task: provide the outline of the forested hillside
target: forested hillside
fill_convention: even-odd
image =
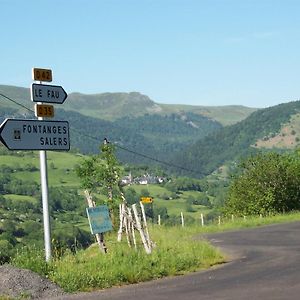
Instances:
[[[118,157],[122,162],[137,163],[152,163],[145,156],[149,156],[158,159],[164,159],[169,158],[170,154],[181,150],[210,133],[222,127],[218,122],[202,115],[189,112],[184,112],[162,115],[153,113],[158,106],[146,96],[136,93],[107,93],[93,96],[86,96],[79,94],[71,94],[65,104],[55,108],[55,120],[68,120],[70,124],[71,147],[83,153],[97,153],[104,138],[120,146],[118,150]],[[6,118],[35,118],[33,112],[33,104],[29,99],[29,89],[6,86],[0,86],[1,102],[0,120],[2,121]],[[107,112],[106,118],[102,120],[99,116],[103,116],[103,111]],[[143,156],[138,156],[132,152],[140,152]],[[122,147],[131,151],[122,150]],[[68,107],[73,109],[68,111]],[[116,119],[118,116],[123,118]]]
[[[246,119],[234,125],[223,128],[199,141],[181,153],[176,155],[172,160],[173,162],[184,166],[197,172],[199,177],[210,173],[227,161],[237,160],[252,153],[260,150],[254,147],[257,140],[270,135],[276,135],[280,130],[282,126],[290,120],[293,115],[297,114],[300,110],[300,101],[296,101],[256,111]]]
[[[105,93],[88,95],[80,93],[72,93],[68,91],[68,98],[62,106],[63,110],[74,111],[86,116],[112,121],[120,118],[127,117],[134,118],[143,116],[148,114],[165,116],[174,114],[179,115],[183,115],[191,112],[197,115],[203,116],[220,123],[224,126],[235,123],[244,119],[257,109],[237,105],[217,106],[201,106],[201,98],[198,105],[185,105],[163,104],[156,103],[147,96],[137,92],[123,93]],[[5,95],[28,107],[32,107],[32,103],[30,100],[30,89],[13,86],[0,85],[0,94]],[[0,97],[0,107],[15,107],[14,104],[6,101]],[[185,98],[182,102],[186,102]]]

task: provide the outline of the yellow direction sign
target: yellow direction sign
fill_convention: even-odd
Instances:
[[[33,80],[39,81],[52,82],[52,71],[53,70],[49,69],[33,68],[32,70],[32,74]]]
[[[151,197],[141,197],[140,200],[142,203],[153,203],[153,198]]]
[[[54,107],[51,105],[39,104],[35,104],[35,116],[38,117],[43,117],[50,118],[54,117]]]

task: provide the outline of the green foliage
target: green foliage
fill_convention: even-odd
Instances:
[[[85,207],[84,202],[81,196],[79,195],[78,194],[77,189],[71,188],[62,187],[60,188],[56,188],[50,187],[49,192],[49,206],[51,211],[84,211]]]
[[[10,242],[5,239],[0,239],[0,264],[3,264],[9,261],[12,254],[13,246]]]
[[[126,200],[129,205],[131,205],[139,202],[140,200],[140,195],[134,190],[136,189],[134,189],[130,187],[131,188],[126,189],[124,195]]]
[[[300,209],[300,204],[299,200],[300,194],[300,156],[296,154],[290,154],[282,155],[274,153],[260,154],[249,158],[242,163],[240,172],[232,183],[229,190],[228,199],[225,204],[225,209],[228,214],[238,214],[242,215],[257,214],[262,214],[295,210]]]
[[[175,157],[171,160],[174,164],[179,165],[197,172],[199,178],[203,177],[213,172],[221,165],[229,161],[238,160],[243,157],[255,154],[259,151],[252,146],[257,140],[269,135],[270,133],[279,132],[282,125],[288,122],[294,114],[298,113],[300,106],[300,101],[295,101],[260,110],[253,113],[246,119],[234,125],[225,127],[212,133],[208,136],[201,139],[181,153],[175,154]],[[172,171],[179,173],[182,175],[186,174],[190,176],[192,174],[183,170],[179,171],[173,168]]]
[[[52,263],[50,263],[46,262],[45,257],[44,250],[33,245],[29,246],[26,246],[18,250],[16,254],[11,261],[11,265],[12,264],[20,268],[29,269],[44,276],[49,277],[52,271],[53,273],[54,267]]]
[[[84,249],[92,243],[93,239],[92,235],[71,224],[62,224],[56,223],[52,231],[52,241],[53,253],[55,257],[60,257],[66,251],[72,251],[72,253],[76,253],[80,249]]]
[[[177,177],[177,178],[165,184],[165,187],[169,190],[173,192],[186,191],[200,191],[202,190],[201,185],[201,181],[199,180],[188,177]]]
[[[120,178],[120,174],[121,170],[118,162],[115,156],[115,147],[109,143],[101,145],[101,154],[93,156],[84,160],[81,164],[76,167],[76,173],[80,178],[82,183],[82,187],[90,193],[94,193],[107,195],[107,198],[105,198],[104,203],[108,205],[111,214],[112,220],[117,219],[117,213],[118,205],[121,201],[120,196],[119,182]]]

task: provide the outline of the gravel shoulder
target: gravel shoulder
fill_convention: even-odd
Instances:
[[[64,294],[63,290],[58,286],[53,283],[49,280],[29,270],[24,269],[20,269],[10,265],[4,265],[0,267],[0,298],[6,296],[13,298],[32,299],[45,299],[60,296]]]

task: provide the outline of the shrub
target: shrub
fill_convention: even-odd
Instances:
[[[300,208],[300,158],[298,154],[288,154],[282,155],[274,153],[259,154],[259,155],[250,158],[241,164],[242,173],[234,179],[229,189],[228,198],[225,203],[225,210],[227,214],[238,214],[242,215],[257,214],[266,214],[272,212],[279,212],[295,210]]]

